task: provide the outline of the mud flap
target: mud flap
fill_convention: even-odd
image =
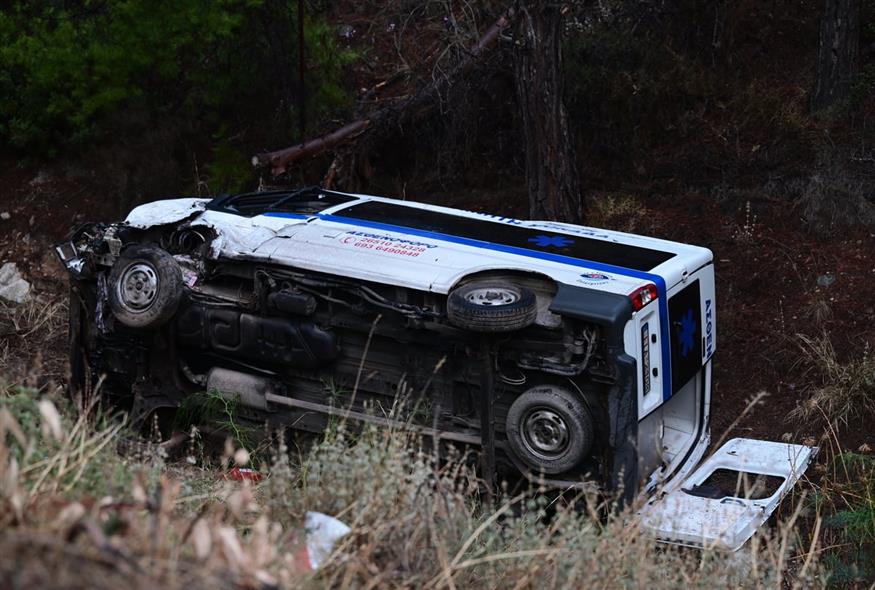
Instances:
[[[726,443],[681,483],[669,486],[653,498],[639,511],[643,527],[662,541],[677,544],[734,551],[740,548],[770,516],[783,498],[803,474],[818,451],[816,447],[739,438],[735,438]]]

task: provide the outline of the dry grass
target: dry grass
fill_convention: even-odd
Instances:
[[[812,383],[809,389],[807,398],[790,414],[790,418],[807,421],[823,420],[830,424],[840,424],[847,425],[850,420],[875,415],[875,360],[867,342],[863,347],[859,357],[843,362],[839,359],[828,335],[824,334],[816,338],[805,335],[798,336],[801,353],[801,361],[807,366],[806,379]]]
[[[38,401],[35,392],[6,387],[0,398],[0,576],[14,587],[116,588],[131,585],[136,588],[224,588],[289,586],[303,574],[296,557],[300,544],[297,532],[287,534],[255,507],[251,486],[218,480],[214,472],[208,492],[194,498],[181,494],[189,485],[166,476],[164,463],[157,447],[133,460],[118,453],[125,423],[90,411],[71,419],[46,398]]]
[[[57,349],[64,344],[67,328],[67,300],[48,293],[40,293],[32,296],[26,303],[16,306],[8,306],[0,302],[0,373],[7,381],[34,387],[42,387],[51,383],[60,384],[65,380],[66,364],[65,353]]]
[[[430,455],[400,433],[370,428],[353,440],[343,431],[330,436],[316,448],[305,464],[306,483],[301,501],[342,515],[353,525],[354,535],[342,544],[343,559],[334,561],[320,576],[321,581],[333,586],[421,587],[438,588],[613,588],[742,587],[806,587],[819,585],[812,560],[804,567],[807,547],[792,548],[793,524],[780,528],[774,537],[761,538],[744,553],[733,555],[673,548],[655,543],[626,512],[618,514],[593,497],[551,496],[535,492],[504,500],[496,509],[478,502],[474,477],[456,460],[438,467]]]
[[[588,204],[587,221],[588,225],[625,232],[632,233],[640,230],[645,218],[646,210],[640,199],[632,195],[621,193],[610,193],[602,195],[594,195]]]
[[[465,456],[451,456],[437,462],[433,452],[407,433],[370,426],[354,434],[338,425],[299,462],[293,462],[284,444],[278,446],[268,478],[257,486],[220,479],[221,472],[186,466],[168,466],[153,446],[133,458],[118,452],[124,424],[90,412],[76,416],[66,405],[39,398],[35,391],[5,388],[0,398],[0,576],[14,587],[119,588],[286,588],[297,587],[556,588],[817,587],[823,584],[811,545],[797,543],[792,518],[768,536],[758,538],[744,553],[732,555],[673,548],[657,544],[624,513],[617,514],[596,499],[529,493],[491,505],[480,500],[479,483]],[[303,540],[302,519],[308,509],[334,514],[353,528],[326,565],[314,574],[306,572],[299,556]],[[232,448],[217,462],[227,466]]]

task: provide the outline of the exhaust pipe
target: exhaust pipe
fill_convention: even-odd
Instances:
[[[216,391],[224,398],[230,400],[237,400],[245,406],[264,411],[268,410],[267,394],[276,394],[273,382],[265,378],[246,373],[215,367],[209,371],[206,381],[207,391]]]

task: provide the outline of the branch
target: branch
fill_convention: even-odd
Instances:
[[[257,168],[271,167],[274,177],[287,171],[288,165],[300,159],[327,151],[338,145],[357,138],[372,126],[381,126],[396,116],[417,119],[434,108],[435,97],[450,84],[451,80],[471,70],[480,59],[485,51],[495,44],[501,32],[510,25],[516,13],[510,6],[469,50],[467,55],[447,76],[434,81],[421,89],[401,104],[380,109],[368,117],[356,120],[330,133],[285,149],[258,154],[252,158],[252,165]]]
[[[288,164],[302,158],[320,153],[353,138],[367,129],[371,121],[367,119],[361,119],[348,124],[333,132],[288,148],[277,151],[260,154],[252,157],[252,165],[257,168],[271,166],[274,177],[285,172]]]

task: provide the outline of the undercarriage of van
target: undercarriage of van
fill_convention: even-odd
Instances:
[[[635,454],[628,441],[635,432],[634,361],[622,352],[622,325],[631,312],[628,299],[560,284],[523,273],[476,276],[462,284],[468,302],[483,298],[531,298],[527,321],[518,314],[500,321],[527,323],[519,329],[472,332],[459,324],[495,321],[472,306],[452,309],[448,296],[250,261],[212,260],[207,256],[211,235],[203,228],[143,232],[120,226],[91,225],[80,229],[59,255],[73,275],[71,320],[74,379],[82,386],[101,380],[101,394],[129,406],[136,421],[161,408],[174,408],[195,392],[212,391],[236,401],[240,413],[272,425],[319,433],[336,416],[406,428],[451,443],[484,447],[485,467],[497,473],[515,473],[556,487],[637,487]]]

